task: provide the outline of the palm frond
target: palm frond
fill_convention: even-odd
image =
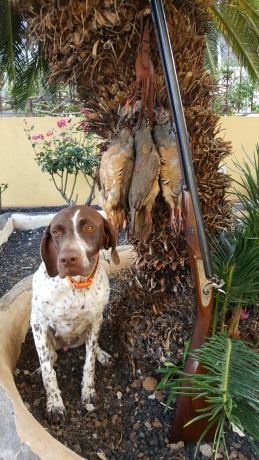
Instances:
[[[215,272],[219,278],[224,280],[226,294],[220,294],[221,301],[229,305],[237,303],[242,299],[242,304],[253,304],[258,300],[259,284],[259,240],[255,238],[249,227],[244,227],[236,224],[233,233],[230,229],[228,232],[219,232],[218,236],[212,236],[213,247],[212,256]]]
[[[42,56],[42,44],[40,44],[35,51],[28,53],[28,57],[26,62],[24,62],[23,68],[19,71],[19,75],[15,80],[12,92],[12,96],[15,101],[16,108],[23,110],[27,103],[30,96],[41,91],[43,91],[45,97],[50,100],[54,99],[57,95],[57,89],[56,85],[49,85],[47,77],[49,70],[48,66],[45,60]]]
[[[180,390],[183,393],[190,391],[192,389],[197,398],[205,397],[206,403],[209,405],[201,411],[197,411],[197,417],[188,423],[193,423],[197,420],[207,416],[212,424],[216,422],[217,428],[214,439],[215,457],[216,458],[220,439],[224,439],[224,425],[225,421],[233,425],[243,432],[248,438],[259,442],[259,428],[258,424],[259,404],[259,389],[258,385],[259,375],[259,364],[258,353],[250,349],[244,341],[227,338],[226,334],[222,334],[209,339],[202,345],[201,349],[195,350],[191,356],[209,370],[207,374],[191,375],[187,376],[191,385]],[[203,435],[198,442],[201,442]]]
[[[205,59],[205,67],[214,75],[216,75],[217,71],[218,59],[218,45],[219,37],[220,33],[215,23],[212,22],[209,24],[210,32],[205,35],[206,42]]]
[[[250,16],[249,14],[254,3],[249,0],[246,1],[251,5],[250,9],[246,9],[238,2],[231,1],[225,2],[213,2],[211,9],[218,27],[220,29],[236,55],[242,64],[247,70],[254,82],[257,81],[259,77],[259,60],[258,51],[259,37],[258,30],[257,15],[254,14]],[[257,9],[255,7],[253,12],[257,13]]]
[[[7,0],[0,0],[0,70],[1,68],[0,74],[2,78],[5,71],[9,80],[13,82],[16,73],[21,67],[25,57],[25,46],[26,40],[25,38],[26,26],[19,16],[15,13]]]
[[[247,154],[243,148],[245,154],[248,160],[243,160],[243,164],[237,161],[233,161],[235,166],[240,175],[240,181],[234,178],[233,182],[239,186],[238,191],[234,186],[234,192],[238,199],[243,205],[245,209],[245,213],[241,211],[242,215],[241,219],[245,225],[250,225],[255,236],[259,238],[259,144],[256,145],[256,154],[254,151],[253,159]]]

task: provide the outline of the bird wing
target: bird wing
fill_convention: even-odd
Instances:
[[[160,167],[160,161],[154,143],[151,147],[151,150],[149,154],[145,154],[139,157],[136,161],[132,176],[129,193],[129,197],[130,207],[134,208],[138,211],[143,206],[146,199],[151,190],[153,185],[156,178],[159,173]]]

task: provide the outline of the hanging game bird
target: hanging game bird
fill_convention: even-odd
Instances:
[[[151,211],[156,198],[159,192],[159,185],[158,181],[160,169],[160,162],[156,147],[153,141],[149,124],[146,120],[146,117],[143,117],[140,128],[135,130],[135,136],[134,134],[136,156],[135,163],[129,190],[129,203],[131,214],[131,224],[133,232],[136,235],[140,234],[143,230],[144,239],[146,240],[150,233],[152,228],[152,222]]]
[[[125,211],[127,207],[127,200],[129,187],[134,164],[134,142],[132,133],[131,108],[128,100],[126,105],[122,108],[116,136],[111,142],[106,152],[102,155],[100,167],[100,182],[101,186],[100,195],[100,204],[106,212],[108,218],[118,233],[122,230],[125,216]]]
[[[160,107],[155,109],[155,125],[153,131],[153,137],[160,157],[161,163],[160,180],[162,192],[165,200],[170,207],[171,213],[171,226],[176,232],[180,232],[182,229],[182,190],[183,182],[176,142],[174,133],[172,131],[168,112],[164,109]],[[178,220],[175,211],[176,207],[178,211]]]

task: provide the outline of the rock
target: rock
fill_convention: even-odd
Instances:
[[[158,384],[158,382],[155,378],[151,377],[147,377],[143,382],[143,388],[147,391],[154,391]]]
[[[158,428],[162,427],[162,425],[160,421],[156,418],[153,423],[153,425],[152,423],[153,427]]]
[[[74,452],[75,451],[77,454],[81,454],[82,450],[80,446],[80,444],[77,444],[73,445]]]
[[[41,402],[41,398],[38,398],[33,401],[33,406],[39,406],[40,402]]]
[[[239,460],[248,460],[247,456],[246,456],[239,452],[238,455]]]
[[[211,445],[207,444],[202,444],[200,447],[200,452],[206,457],[210,458],[213,454],[213,450]]]
[[[138,379],[134,380],[131,386],[134,388],[140,388],[142,385],[142,381],[141,379]]]
[[[129,438],[130,436],[130,440],[134,445],[136,442],[136,436],[137,436],[135,431],[133,431],[132,433],[131,431]]]
[[[238,451],[237,453],[236,449],[233,449],[229,456],[229,459],[231,460],[237,458],[238,458]]]
[[[223,457],[224,456],[220,453],[218,453],[216,457],[216,459],[222,459]]]
[[[117,397],[120,401],[122,397],[122,394],[119,390],[117,393]]]
[[[184,442],[182,441],[178,441],[180,442],[170,444],[170,448],[173,450],[179,450],[183,448],[184,448]]]
[[[145,425],[148,430],[152,429],[152,427],[150,423],[151,422],[145,422]]]
[[[101,460],[106,460],[106,458],[105,454],[101,451],[97,453],[97,457]]]
[[[139,429],[140,425],[141,424],[137,422],[137,424],[136,422],[133,426],[133,429],[136,431]]]

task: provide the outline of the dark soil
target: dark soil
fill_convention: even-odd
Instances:
[[[159,375],[154,372],[167,358],[177,363],[191,334],[194,317],[194,297],[192,289],[188,288],[183,292],[174,294],[163,299],[160,294],[159,309],[156,302],[159,293],[143,294],[133,281],[135,275],[126,270],[111,279],[111,300],[105,311],[99,342],[102,348],[115,357],[115,364],[113,368],[103,368],[98,362],[96,369],[97,408],[84,413],[80,405],[80,389],[85,351],[83,346],[60,353],[56,368],[59,385],[67,411],[67,421],[61,426],[49,424],[45,412],[45,392],[40,376],[34,380],[30,374],[39,366],[38,359],[31,332],[28,332],[15,373],[15,378],[18,389],[27,407],[33,415],[47,430],[54,437],[84,458],[91,459],[118,459],[133,460],[138,459],[153,460],[166,459],[178,460],[183,459],[190,460],[194,459],[195,444],[181,444],[175,445],[169,443],[174,410],[164,411],[168,393],[159,390],[154,394],[154,389],[159,380]],[[0,283],[0,295],[4,294],[16,283],[36,270],[41,260],[39,253],[40,243],[44,228],[26,231],[16,230],[0,249],[1,278]],[[227,431],[227,446],[230,459],[252,460],[257,458],[249,442],[231,431]],[[211,443],[203,442],[196,458],[200,460],[212,459]],[[217,458],[227,459],[222,444]],[[119,240],[123,245],[124,234]],[[55,211],[56,207],[48,210]],[[174,400],[170,406],[174,407]]]

